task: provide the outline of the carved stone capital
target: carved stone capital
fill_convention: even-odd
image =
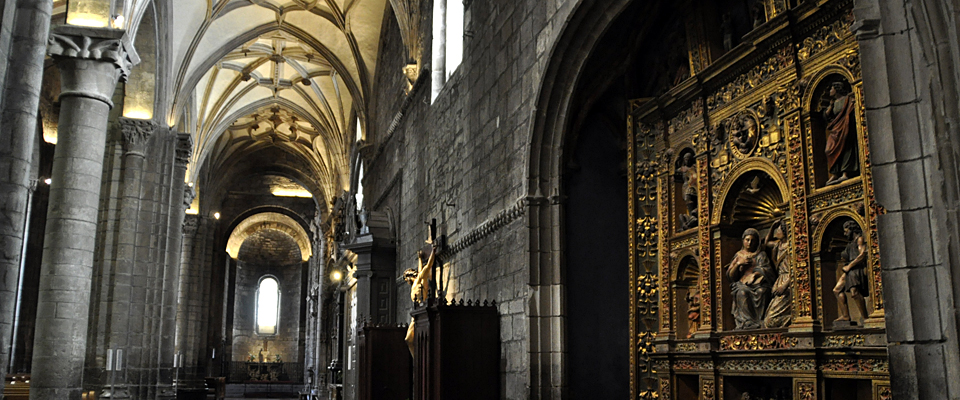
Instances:
[[[125,31],[105,28],[93,28],[64,25],[55,28],[51,31],[48,42],[48,54],[52,56],[61,72],[61,98],[73,96],[86,97],[102,101],[112,107],[111,99],[118,80],[126,80],[133,65],[140,61],[125,35]]]
[[[184,184],[183,203],[186,208],[189,208],[193,201],[196,196],[196,190],[191,186]]]
[[[84,27],[65,25],[53,28],[50,34],[48,44],[48,54],[54,57],[76,58],[111,62],[119,70],[121,79],[125,80],[129,75],[132,66],[138,64],[140,60],[125,34],[125,30],[102,28]]]
[[[133,119],[121,117],[118,121],[120,125],[122,134],[124,154],[136,155],[142,157],[144,156],[146,145],[150,138],[157,129],[157,125],[148,120]]]
[[[193,142],[192,135],[188,133],[177,133],[177,140],[175,160],[178,167],[185,167],[189,162],[192,155],[193,147]]]
[[[193,215],[189,214],[185,216],[182,228],[183,233],[186,235],[192,235],[196,233],[198,229],[199,225],[199,221],[200,219],[198,215]]]

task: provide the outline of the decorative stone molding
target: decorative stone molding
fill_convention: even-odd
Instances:
[[[50,34],[48,45],[48,54],[54,57],[60,57],[84,59],[112,62],[120,72],[120,80],[126,80],[133,65],[137,64],[139,60],[132,48],[125,38],[125,30],[83,27],[65,25],[55,28]]]
[[[118,121],[120,125],[122,136],[122,143],[125,155],[129,154],[144,157],[146,145],[150,138],[157,129],[157,125],[148,120],[133,119],[122,117]]]
[[[439,255],[442,259],[456,254],[495,232],[524,215],[527,209],[531,205],[541,203],[545,199],[527,196],[518,199],[514,205],[506,209],[501,211],[493,217],[485,221],[456,241],[446,250]]]
[[[193,139],[191,134],[187,133],[177,133],[177,139],[175,160],[178,166],[182,166],[184,167],[189,163],[193,150]]]

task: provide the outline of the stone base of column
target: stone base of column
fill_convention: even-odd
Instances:
[[[173,385],[157,385],[156,391],[158,400],[176,400],[176,394],[177,388]]]
[[[132,397],[129,388],[124,385],[113,385],[111,386],[106,386],[101,389],[99,398],[104,399],[131,399]]]

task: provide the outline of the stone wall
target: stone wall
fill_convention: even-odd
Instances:
[[[232,361],[247,361],[250,355],[258,356],[265,340],[269,342],[263,353],[266,362],[275,361],[276,355],[280,355],[285,362],[296,362],[300,356],[300,309],[302,300],[301,291],[303,265],[300,261],[301,255],[296,243],[291,237],[284,233],[272,230],[261,230],[249,237],[241,247],[238,257],[235,285],[234,315],[232,331]],[[264,276],[276,277],[280,287],[279,324],[276,335],[260,335],[256,333],[256,314],[258,285]]]
[[[561,369],[559,356],[532,370],[530,350],[541,341],[561,340],[559,336],[537,337],[541,333],[531,332],[530,308],[538,307],[531,285],[530,232],[524,218],[529,202],[521,201],[529,192],[527,181],[531,124],[542,75],[554,39],[574,5],[573,1],[497,1],[472,1],[466,9],[464,55],[462,64],[452,75],[436,99],[431,105],[429,73],[424,73],[394,132],[389,129],[404,99],[401,69],[407,60],[394,17],[385,19],[367,137],[370,148],[366,153],[368,168],[364,184],[367,206],[380,211],[391,209],[398,220],[398,272],[416,266],[415,255],[428,235],[424,223],[436,217],[442,234],[446,234],[454,250],[447,255],[443,281],[450,299],[484,299],[497,301],[501,316],[502,397],[506,399],[529,398],[531,377],[545,371],[546,381],[551,382],[550,372]],[[411,305],[406,284],[398,282],[398,323],[408,321]],[[423,2],[424,60],[431,60],[429,42],[432,4]],[[559,375],[554,383],[559,394]]]

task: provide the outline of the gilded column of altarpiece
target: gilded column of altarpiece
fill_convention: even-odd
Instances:
[[[850,27],[853,22],[850,0],[825,0],[800,2],[763,1],[766,19],[742,43],[711,61],[703,46],[688,43],[693,74],[657,98],[630,101],[627,133],[629,148],[631,321],[631,385],[633,399],[766,399],[890,398],[876,217],[884,211],[874,200],[858,45]],[[706,38],[702,30],[687,37]]]

